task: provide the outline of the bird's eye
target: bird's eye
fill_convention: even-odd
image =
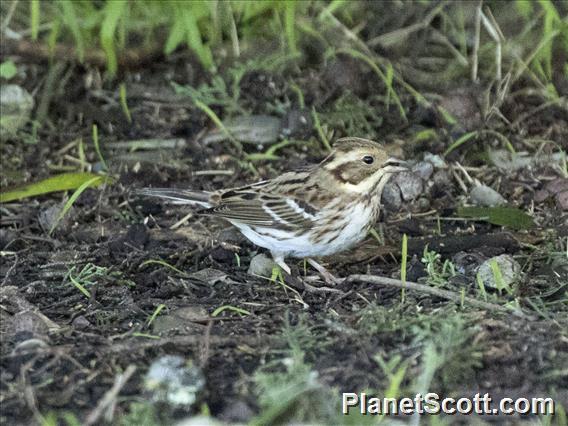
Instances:
[[[366,155],[368,156],[364,156],[362,160],[363,160],[363,162],[369,165],[373,163],[374,162],[374,158],[372,156]]]

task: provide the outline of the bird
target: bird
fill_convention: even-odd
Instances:
[[[249,240],[255,245],[269,250],[275,263],[290,276],[291,270],[284,260],[289,257],[304,258],[327,280],[334,278],[312,257],[327,256],[347,250],[363,240],[378,218],[380,212],[382,191],[389,178],[394,174],[408,169],[406,162],[389,156],[386,150],[377,142],[357,137],[344,137],[335,142],[330,153],[319,164],[284,173],[274,178],[243,186],[212,191],[166,188],[143,188],[136,191],[138,196],[155,197],[174,203],[202,207],[197,213],[221,218],[232,224]]]

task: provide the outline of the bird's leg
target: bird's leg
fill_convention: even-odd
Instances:
[[[327,284],[332,285],[336,285],[342,282],[343,280],[335,277],[335,276],[331,274],[328,270],[313,259],[311,258],[306,258],[307,262],[313,267],[314,267],[317,271],[322,277]]]
[[[271,251],[271,254],[275,263],[284,271],[289,275],[291,275],[291,270],[289,266],[284,262],[284,256],[282,253]]]

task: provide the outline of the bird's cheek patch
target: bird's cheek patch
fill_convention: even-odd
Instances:
[[[331,171],[334,176],[339,182],[353,185],[357,185],[374,173],[369,167],[361,167],[358,161],[356,162],[350,162],[339,165]]]

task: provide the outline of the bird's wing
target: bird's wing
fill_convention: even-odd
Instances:
[[[194,205],[208,208],[212,206],[210,200],[212,193],[204,191],[199,191],[170,188],[142,188],[134,191],[135,194],[139,196],[160,198],[166,200],[172,204],[181,204]]]
[[[307,202],[289,195],[264,192],[265,185],[257,184],[250,186],[227,191],[221,194],[216,206],[201,212],[213,215],[252,226],[259,226],[272,228],[295,229],[303,227],[311,227],[317,220],[318,210]]]

